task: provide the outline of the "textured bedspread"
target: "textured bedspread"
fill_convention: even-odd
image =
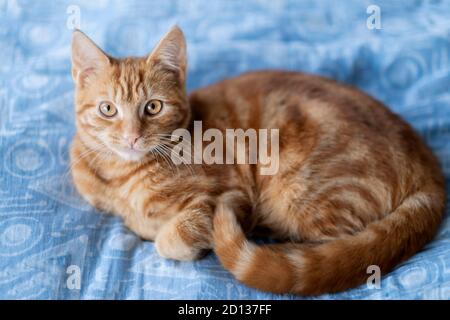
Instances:
[[[239,284],[222,268],[213,254],[198,262],[173,262],[158,257],[152,243],[142,241],[125,228],[119,219],[98,213],[81,199],[74,190],[68,171],[68,148],[74,132],[73,86],[70,74],[70,48],[71,28],[78,25],[107,51],[117,56],[146,54],[171,25],[178,24],[185,30],[189,49],[189,90],[244,71],[265,68],[281,68],[322,74],[356,86],[380,99],[401,115],[415,127],[437,154],[444,168],[448,183],[450,175],[450,1],[393,1],[229,1],[221,0],[199,1],[0,1],[0,298],[25,299],[31,298],[94,299],[217,299],[296,299],[301,297],[271,295],[247,288]],[[383,278],[380,289],[370,289],[366,286],[338,294],[317,297],[328,299],[450,298],[450,221],[447,216],[436,238],[424,250]],[[367,7],[372,4],[379,5],[382,29],[369,29]]]

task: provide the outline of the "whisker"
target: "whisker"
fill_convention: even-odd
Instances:
[[[102,161],[107,160],[110,154],[108,153],[99,153],[92,159],[92,163],[93,163],[98,159],[99,159],[101,163]],[[97,175],[98,170],[100,166],[95,166],[94,172],[94,176]]]
[[[71,162],[69,167],[64,174],[62,178],[63,183],[65,183],[66,182],[74,167],[77,164],[81,161],[85,159],[93,153],[100,151],[104,146],[103,144],[99,144],[83,152],[79,155]]]
[[[159,145],[155,147],[155,151],[161,156],[168,165],[169,166],[171,170],[174,170],[173,163],[170,158],[168,158],[164,149],[161,148],[163,147]],[[179,171],[178,167],[175,166],[175,167],[177,171],[177,175],[179,175]]]
[[[193,159],[194,163],[199,162],[201,163],[202,162],[202,158],[198,158],[196,154],[191,152],[189,155],[191,158],[191,162]],[[170,147],[174,147],[174,145],[172,145],[176,142],[166,140],[162,138],[161,141],[164,144]],[[191,145],[186,141],[182,141],[178,143],[176,143],[177,145],[180,143],[184,144],[185,148],[187,146],[190,146],[191,151],[193,146]]]
[[[163,144],[160,145],[165,151],[168,156],[171,157],[173,156],[178,160],[190,171],[191,175],[195,176],[195,173],[193,169],[190,164],[185,163],[184,159],[179,155],[173,152],[173,150],[167,145],[163,143]]]
[[[154,153],[154,149],[150,150],[150,152],[156,160],[158,164],[159,165],[160,165],[159,160],[159,159],[158,155]]]

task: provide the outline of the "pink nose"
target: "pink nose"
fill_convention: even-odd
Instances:
[[[127,140],[128,144],[131,148],[133,148],[137,142],[138,138],[141,136],[133,134],[135,135],[126,136],[125,139]]]

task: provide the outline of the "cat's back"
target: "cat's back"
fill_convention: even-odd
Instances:
[[[226,124],[230,128],[267,128],[284,127],[284,123],[307,123],[322,126],[336,126],[353,124],[351,129],[375,132],[386,131],[394,125],[403,127],[405,123],[382,104],[368,95],[357,89],[320,76],[290,71],[264,70],[245,73],[196,90],[190,96],[190,103],[198,120],[220,126]]]
[[[330,170],[342,170],[354,174],[371,169],[378,173],[382,168],[387,176],[398,175],[400,180],[412,174],[420,177],[432,171],[434,176],[441,176],[439,166],[433,154],[409,125],[380,102],[357,89],[323,77],[296,72],[278,71],[258,71],[243,74],[194,91],[189,98],[196,120],[202,120],[204,128],[235,129],[261,128],[278,129],[280,133],[280,149],[281,157],[293,156],[311,163],[314,171],[322,171],[326,166],[330,165]]]

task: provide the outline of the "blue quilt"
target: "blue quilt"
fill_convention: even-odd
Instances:
[[[449,183],[450,173],[450,2],[437,0],[359,1],[256,1],[211,0],[207,1],[76,1],[44,1],[0,0],[0,299],[295,299],[303,297],[273,295],[250,289],[238,283],[222,268],[213,254],[197,262],[173,262],[158,257],[152,243],[143,241],[126,229],[118,218],[100,214],[77,195],[68,173],[68,148],[74,132],[73,86],[70,74],[70,48],[71,30],[78,26],[108,52],[117,56],[147,54],[173,23],[181,26],[188,40],[190,90],[248,70],[267,68],[278,68],[318,73],[356,86],[380,99],[410,122],[426,140],[440,159]],[[364,286],[345,292],[314,297],[328,299],[450,299],[450,221],[447,215],[435,239],[426,248],[382,279],[380,290]]]

